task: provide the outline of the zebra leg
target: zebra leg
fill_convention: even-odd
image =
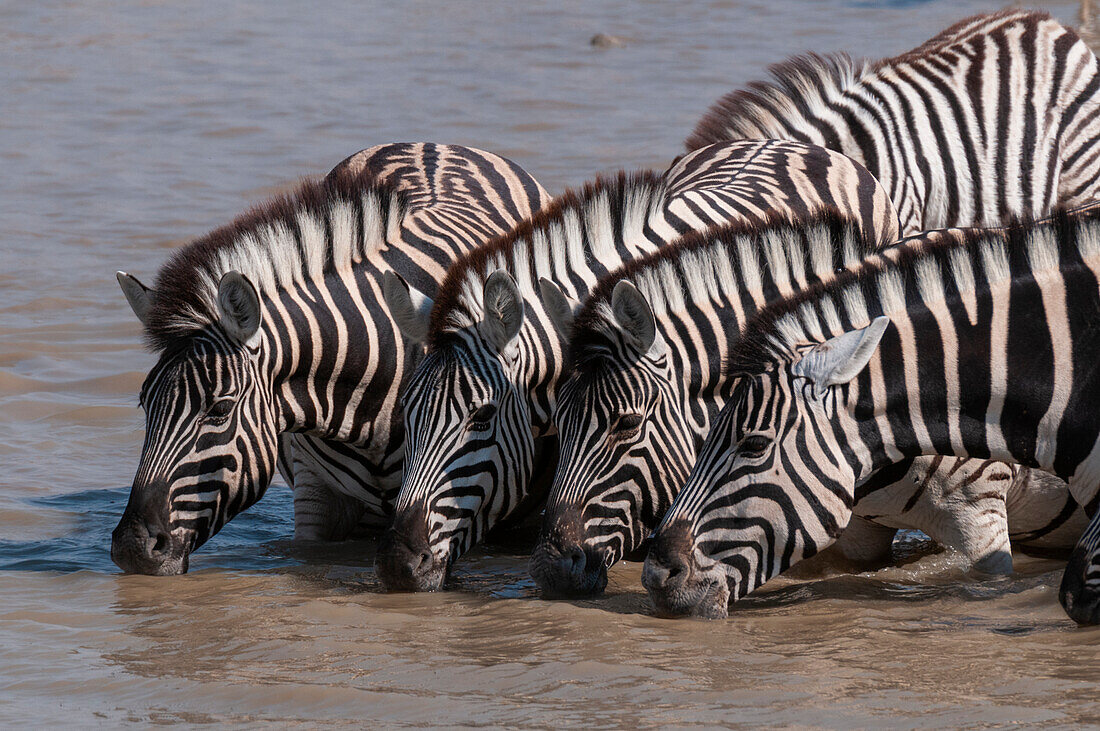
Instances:
[[[839,553],[845,561],[855,565],[861,570],[869,570],[883,567],[891,563],[893,558],[892,544],[898,529],[870,521],[858,515],[853,515],[848,525],[833,545],[825,549],[821,554]]]
[[[295,455],[293,459],[293,486],[296,540],[335,541],[346,540],[357,526],[365,510],[364,504],[329,487],[327,478],[314,469],[311,461]]]
[[[1007,575],[1012,574],[1013,566],[1006,505],[1006,497],[1016,475],[1014,468],[1004,463],[987,460],[946,458],[924,458],[915,460],[909,474],[911,478],[923,475],[924,489],[913,510],[915,526],[943,545],[953,548],[967,557],[975,570],[986,574]]]
[[[1080,625],[1100,625],[1100,511],[1095,500],[1090,505],[1092,516],[1089,524],[1076,546],[1065,569],[1060,587],[1059,598],[1062,605],[1069,616]]]
[[[1038,469],[1019,467],[1006,500],[1010,534],[1013,545],[1037,555],[1057,555],[1062,552],[1061,558],[1067,558],[1088,525],[1088,517],[1072,497],[1066,482],[1054,475]]]
[[[964,554],[976,570],[992,574],[1009,574],[1013,571],[1005,501],[1014,474],[1010,466],[986,460],[966,460],[942,457],[921,457],[907,466],[902,462],[896,470],[882,470],[861,487],[868,492],[856,505],[858,514],[884,524],[920,530],[939,543]]]

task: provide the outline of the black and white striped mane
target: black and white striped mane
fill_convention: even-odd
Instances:
[[[703,231],[692,231],[648,256],[629,261],[622,267],[601,278],[584,302],[575,319],[568,357],[574,367],[607,351],[604,347],[612,331],[611,297],[615,287],[621,280],[629,280],[642,292],[658,320],[664,313],[685,311],[691,302],[704,302],[736,289],[758,291],[776,280],[805,281],[808,272],[832,268],[831,263],[839,260],[856,262],[875,250],[877,242],[865,233],[859,223],[832,207],[827,207],[808,218],[792,222],[786,213],[770,212],[764,220],[734,222]]]
[[[970,300],[990,286],[1010,280],[1013,271],[1057,268],[1060,260],[1100,257],[1100,203],[1069,210],[1061,209],[1044,219],[1016,219],[1003,228],[967,228],[927,232],[906,239],[891,248],[894,254],[868,257],[856,268],[839,273],[833,281],[817,284],[760,310],[749,322],[726,365],[729,373],[750,375],[765,372],[780,362],[793,359],[805,344],[823,340],[822,322],[834,333],[844,332],[849,313],[863,313],[868,296],[880,302],[884,314],[906,310],[906,292],[917,292],[925,304],[957,297]]]
[[[988,33],[998,25],[1026,21],[1029,29],[1052,19],[1048,13],[1008,9],[994,14],[978,15],[962,20],[916,48],[898,56],[874,61],[855,59],[843,52],[824,54],[806,53],[769,66],[770,80],[753,82],[722,97],[708,110],[686,142],[687,150],[693,150],[726,139],[752,139],[779,136],[813,143],[799,128],[791,126],[791,120],[815,120],[824,115],[838,114],[832,101],[882,68],[919,61],[965,40],[966,36],[977,31]],[[825,140],[826,146],[839,151],[844,148],[836,141]]]
[[[498,269],[504,269],[514,276],[525,299],[538,302],[539,296],[534,290],[538,277],[571,270],[570,262],[587,262],[603,247],[615,248],[628,236],[644,235],[652,215],[665,205],[667,184],[662,175],[650,170],[631,173],[621,172],[611,177],[600,177],[584,186],[580,191],[567,190],[538,213],[514,227],[509,233],[469,252],[451,266],[436,295],[427,340],[429,348],[445,342],[449,332],[476,324],[482,317],[482,287],[489,274]]]
[[[369,169],[356,174],[332,175],[322,181],[305,181],[295,191],[272,198],[228,224],[177,250],[158,273],[145,326],[145,337],[151,348],[161,352],[217,321],[217,290],[221,277],[228,271],[239,271],[256,287],[262,298],[305,281],[321,279],[326,272],[354,266],[382,247],[404,216],[407,206],[404,195],[388,182],[378,181]]]

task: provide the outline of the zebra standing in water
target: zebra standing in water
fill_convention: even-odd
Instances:
[[[1100,361],[1100,204],[1045,220],[1015,224],[1003,230],[956,232],[877,260],[761,311],[748,325],[729,366],[741,377],[706,441],[688,481],[657,530],[643,572],[643,581],[660,611],[724,617],[729,599],[739,599],[793,564],[828,545],[845,526],[868,474],[918,454],[979,456],[1031,465],[1065,478],[1074,497],[1092,517],[1065,569],[1059,598],[1070,616],[1082,625],[1100,622],[1100,425],[1095,408],[1100,392],[1096,366]]]
[[[569,308],[602,276],[631,259],[651,253],[686,232],[733,220],[757,220],[768,215],[798,219],[828,206],[839,208],[880,244],[896,238],[895,214],[881,186],[861,167],[836,153],[791,142],[764,141],[721,144],[699,150],[676,163],[663,177],[650,173],[599,180],[579,193],[566,193],[546,210],[505,237],[471,253],[451,267],[429,312],[428,299],[392,276],[387,284],[387,303],[408,339],[427,344],[427,353],[410,380],[403,397],[408,434],[405,473],[393,524],[380,545],[376,568],[388,588],[430,591],[441,587],[454,560],[501,521],[518,518],[543,503],[556,458],[556,439],[551,419],[556,384],[562,373],[563,355],[539,295],[553,282],[561,290],[560,307]]]
[[[578,310],[560,305],[547,308],[566,346],[569,376],[559,384],[554,422],[558,430],[560,456],[539,540],[531,560],[531,573],[545,594],[578,596],[599,593],[607,584],[607,567],[638,549],[668,509],[692,467],[698,449],[734,384],[724,366],[747,318],[764,305],[834,277],[838,270],[854,267],[875,248],[875,241],[852,238],[864,233],[834,215],[794,223],[733,225],[691,234],[600,279]],[[938,485],[886,471],[872,497],[856,506],[856,512],[891,522],[889,527],[861,523],[843,533],[838,544],[846,558],[888,559],[895,527],[920,529],[942,544],[962,551],[981,571],[1011,571],[1010,527],[1015,540],[1070,549],[1084,527],[1083,517],[1060,526],[1064,506],[1075,507],[1063,482],[1040,472],[1016,483],[1018,494],[1005,494],[1013,467],[989,461],[976,472],[981,479],[965,480],[950,494],[940,494]],[[563,296],[547,284],[549,296],[561,302]]]
[[[112,538],[112,558],[125,571],[155,574],[185,573],[191,552],[264,494],[274,473],[280,433],[299,432],[310,438],[283,442],[298,464],[309,464],[313,473],[295,475],[298,536],[339,537],[368,512],[382,519],[389,512],[403,448],[403,428],[396,395],[421,350],[404,345],[382,301],[382,276],[392,271],[430,291],[453,259],[533,213],[549,199],[539,184],[511,161],[470,148],[429,144],[400,144],[375,147],[345,161],[323,182],[309,182],[178,251],[162,269],[152,290],[122,272],[119,281],[151,344],[161,355],[142,386],[141,403],[146,412],[146,438],[128,504]],[[363,483],[348,485],[339,471],[363,476]],[[353,501],[334,496],[347,488]]]
[[[865,165],[886,188],[899,213],[902,235],[951,226],[996,226],[1011,216],[1047,216],[1056,205],[1075,206],[1100,198],[1100,71],[1096,57],[1078,35],[1043,12],[1009,10],[965,19],[910,52],[877,62],[857,61],[843,54],[799,56],[771,68],[773,81],[754,83],[721,99],[709,110],[687,141],[688,150],[724,139],[780,138],[797,140],[837,150]],[[880,487],[905,474],[937,495],[952,495],[980,480],[1004,495],[1005,485],[989,479],[1011,469],[1010,496],[1049,490],[1065,492],[1048,475],[982,461],[961,464],[955,459],[921,459],[872,478]],[[886,549],[894,532],[860,523],[868,545],[874,537]],[[1051,530],[1075,516],[1070,504],[1049,517]],[[868,504],[863,510],[870,514],[887,506]],[[1000,569],[1012,568],[1007,553]]]

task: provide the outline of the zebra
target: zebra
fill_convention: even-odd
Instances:
[[[960,226],[997,226],[1012,216],[1046,216],[1055,204],[1077,207],[1100,196],[1100,75],[1096,57],[1076,33],[1044,13],[1013,9],[964,19],[908,53],[875,62],[855,60],[845,54],[797,56],[769,68],[773,81],[755,82],[720,99],[707,111],[685,143],[688,150],[730,139],[792,139],[836,150],[863,164],[887,190],[898,212],[903,236],[930,229]]]
[[[1096,57],[1078,35],[1045,13],[1012,9],[964,19],[908,53],[874,62],[855,60],[844,54],[799,56],[771,67],[772,81],[753,83],[720,99],[703,117],[685,143],[688,150],[724,139],[778,138],[799,140],[839,151],[865,165],[888,190],[898,212],[903,236],[953,226],[997,226],[1011,217],[1048,215],[1056,205],[1073,207],[1100,198],[1100,76]],[[898,465],[888,474],[871,479],[880,482],[907,472],[913,484],[931,485],[935,494],[983,493],[980,484],[990,485],[990,492],[1005,493],[1003,486],[986,478],[1012,472],[1009,494],[1058,488],[1049,475],[981,462],[963,466],[954,460],[919,459],[912,466]],[[862,544],[888,551],[892,530],[861,522]],[[1011,555],[1004,549],[998,562],[986,562],[985,569],[1011,571]],[[1072,522],[1079,519],[1067,505],[1061,519]],[[1025,534],[1044,521],[1022,527]]]
[[[729,604],[830,543],[843,528],[863,489],[860,482],[873,472],[919,454],[983,457],[1029,465],[1068,480],[1072,497],[1092,517],[1071,555],[1060,587],[1060,599],[1069,616],[1082,625],[1100,622],[1100,423],[1094,416],[1100,383],[1095,376],[1100,356],[1100,203],[1035,222],[1023,221],[998,230],[956,232],[885,257],[870,257],[863,265],[761,310],[751,319],[729,362],[739,381],[714,424],[688,480],[657,529],[643,569],[643,581],[660,613],[724,617]]]
[[[404,433],[397,399],[401,384],[421,354],[418,347],[406,347],[382,303],[383,274],[393,271],[430,290],[453,259],[530,215],[550,199],[540,185],[513,162],[473,148],[425,143],[401,143],[370,148],[342,162],[324,181],[309,181],[177,251],[159,273],[152,290],[127,273],[118,273],[119,284],[159,358],[142,385],[140,400],[146,414],[146,436],[128,504],[112,537],[112,558],[124,571],[163,575],[187,572],[190,555],[232,518],[262,497],[277,466],[295,480],[296,536],[335,538],[352,529],[367,512],[385,523],[399,479]]]
[[[687,232],[727,221],[775,216],[801,217],[825,205],[837,206],[884,243],[897,237],[896,217],[884,191],[864,169],[838,154],[799,143],[776,141],[727,142],[695,151],[679,160],[663,176],[646,172],[597,179],[578,192],[566,192],[544,211],[503,237],[468,254],[452,266],[433,301],[391,276],[387,287],[387,302],[401,330],[411,342],[424,343],[428,351],[406,386],[403,402],[408,438],[404,477],[392,525],[380,543],[375,567],[389,589],[423,591],[441,588],[454,561],[495,526],[528,518],[544,501],[558,454],[552,418],[555,387],[562,374],[563,358],[547,309],[571,307],[598,279],[626,261],[648,254]],[[561,295],[546,308],[541,298],[551,291]]]
[[[855,267],[876,243],[831,211],[812,218],[769,225],[750,222],[692,233],[601,278],[578,309],[546,308],[565,344],[568,376],[558,386],[554,422],[558,430],[560,458],[529,571],[545,595],[583,596],[601,592],[607,584],[607,568],[626,555],[637,554],[683,484],[713,418],[726,401],[733,383],[723,367],[746,319],[765,304],[831,278],[838,270]],[[1042,473],[1017,476],[1018,467],[987,461],[936,458],[875,475],[881,484],[855,511],[876,523],[858,523],[840,537],[841,554],[866,566],[888,560],[895,531],[900,527],[920,529],[944,545],[962,550],[980,571],[1001,572],[1005,556],[1011,571],[1010,529],[1014,539],[1049,548],[1071,548],[1083,525],[1063,482]],[[949,470],[954,490],[945,491],[941,471]],[[1048,503],[1060,506],[1052,513],[1043,509]]]

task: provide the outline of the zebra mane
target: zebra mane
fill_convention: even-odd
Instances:
[[[653,213],[662,207],[666,198],[666,182],[661,174],[649,170],[599,178],[586,184],[580,191],[567,190],[539,212],[517,225],[508,233],[469,252],[452,264],[438,290],[431,315],[427,341],[430,348],[446,339],[449,332],[474,325],[482,319],[484,282],[495,270],[504,269],[514,277],[525,300],[539,303],[538,280],[542,276],[558,282],[572,271],[572,263],[602,258],[604,251],[615,255],[616,243],[629,238],[640,238]]]
[[[760,310],[746,325],[741,338],[731,352],[727,368],[729,373],[750,375],[764,372],[783,362],[794,360],[805,346],[821,342],[852,327],[862,327],[872,318],[866,303],[877,300],[875,315],[903,312],[916,297],[927,305],[960,297],[971,312],[976,306],[976,297],[981,288],[1009,281],[1012,271],[1024,266],[1037,271],[1059,268],[1059,261],[1067,259],[1088,259],[1100,256],[1100,202],[1073,209],[1061,209],[1043,219],[1016,219],[1003,228],[946,229],[918,234],[864,259],[858,266],[838,274],[831,282],[819,283]]]
[[[815,273],[830,272],[841,266],[853,266],[877,247],[873,235],[863,230],[860,222],[832,207],[824,207],[805,219],[792,220],[787,213],[771,212],[762,220],[740,221],[686,234],[647,256],[632,260],[601,278],[587,296],[573,323],[573,333],[568,346],[570,361],[575,365],[607,351],[603,346],[616,330],[610,299],[617,283],[628,280],[644,295],[658,320],[664,315],[693,309],[704,303],[741,297],[741,293],[788,286],[791,281],[802,289],[815,279]]]
[[[836,114],[834,100],[885,68],[891,68],[923,59],[965,42],[970,35],[988,32],[997,26],[1022,22],[1031,27],[1052,19],[1048,13],[1010,9],[990,14],[978,15],[962,20],[916,48],[898,56],[874,61],[855,59],[843,52],[826,54],[806,53],[769,66],[770,80],[750,82],[746,87],[726,94],[707,111],[685,143],[689,151],[720,141],[734,139],[780,138],[818,144],[843,152],[849,147],[834,140],[822,140],[816,120]]]
[[[406,197],[391,183],[378,181],[370,170],[354,174],[334,174],[322,181],[305,181],[294,192],[274,197],[222,227],[176,251],[158,273],[152,294],[152,304],[145,322],[145,339],[154,350],[162,351],[218,321],[217,290],[222,276],[229,271],[239,271],[254,285],[262,298],[323,276],[326,272],[354,267],[395,237],[394,227],[399,226],[407,209]]]

